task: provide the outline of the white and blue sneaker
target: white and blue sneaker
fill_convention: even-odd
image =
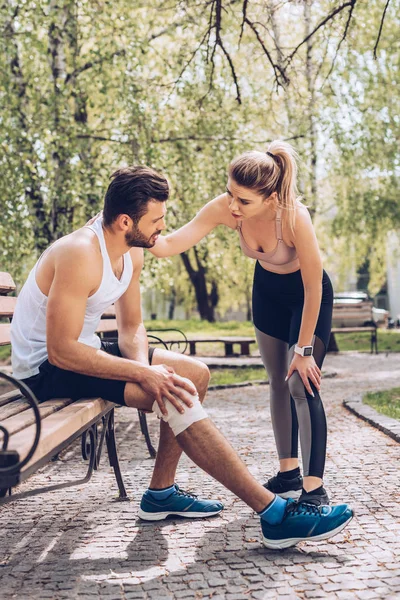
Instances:
[[[138,515],[143,520],[152,521],[163,520],[170,516],[176,516],[190,518],[201,518],[210,517],[218,514],[225,508],[221,502],[213,500],[203,500],[199,499],[194,495],[180,489],[176,483],[171,489],[171,493],[164,498],[157,497],[157,494],[153,494],[151,490],[147,490],[143,495]]]
[[[330,506],[327,505],[317,506],[305,503],[299,503],[289,499],[286,505],[282,521],[279,523],[271,525],[265,519],[261,518],[261,522],[263,538],[263,543],[267,548],[276,549],[283,549],[293,546],[302,541],[310,540],[315,541],[324,540],[334,536],[344,529],[354,516],[352,509],[346,504]]]

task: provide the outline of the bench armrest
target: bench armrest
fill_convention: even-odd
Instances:
[[[184,332],[178,329],[174,328],[164,328],[162,329],[147,329],[147,332],[151,334],[147,337],[155,339],[160,343],[164,345],[167,350],[176,351],[176,352],[185,353],[188,347],[188,340]],[[163,341],[162,337],[152,335],[154,332],[159,333],[172,332],[177,333],[183,338],[166,342]],[[181,348],[181,344],[184,345],[182,350]]]
[[[3,443],[3,447],[0,451],[0,476],[16,474],[29,462],[37,448],[39,442],[41,431],[41,419],[37,400],[35,396],[28,386],[23,382],[9,375],[0,372],[0,378],[4,379],[16,387],[27,400],[34,413],[36,429],[34,439],[31,448],[23,460],[18,457],[18,461],[16,461],[14,456],[7,456],[7,449],[9,438],[8,430],[0,424],[0,428],[4,435]],[[2,461],[6,463],[5,466],[1,466]],[[1,461],[2,455],[5,460]],[[6,464],[11,462],[13,464]]]

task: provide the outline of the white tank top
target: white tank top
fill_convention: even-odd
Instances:
[[[25,379],[39,373],[39,366],[48,358],[46,340],[46,312],[48,297],[41,292],[36,282],[36,272],[39,260],[31,271],[18,297],[11,326],[12,360],[13,375],[19,379]],[[102,280],[98,289],[87,301],[83,326],[78,341],[94,348],[100,348],[101,344],[100,339],[95,333],[102,315],[107,308],[121,297],[128,287],[132,277],[133,267],[129,252],[123,255],[123,272],[119,281],[114,274],[106,247],[102,225],[102,218],[98,218],[92,225],[88,226],[98,236],[103,262],[103,273]]]

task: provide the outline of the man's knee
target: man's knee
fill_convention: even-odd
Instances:
[[[192,403],[192,407],[188,406],[175,396],[184,408],[184,413],[180,413],[170,401],[166,399],[164,399],[167,415],[162,414],[157,402],[154,402],[152,409],[158,417],[169,424],[175,436],[179,435],[194,423],[208,417],[208,416],[199,399],[199,395],[190,393],[185,390],[185,394],[189,397]]]
[[[186,366],[183,376],[189,379],[195,386],[199,393],[201,403],[204,399],[204,397],[209,385],[211,375],[208,366],[204,363],[196,359],[191,359],[190,364]]]
[[[211,376],[209,368],[206,364],[200,361],[195,361],[198,363],[197,366],[198,372],[196,386],[200,393],[203,394],[202,401],[204,398],[204,393],[207,391]]]

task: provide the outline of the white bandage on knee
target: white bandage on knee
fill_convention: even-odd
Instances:
[[[163,415],[159,406],[156,401],[153,404],[152,409],[158,417],[169,424],[175,436],[181,433],[194,423],[208,417],[208,416],[199,399],[198,393],[194,394],[182,389],[183,392],[188,399],[192,402],[193,406],[191,407],[187,406],[181,399],[174,395],[176,399],[180,402],[184,409],[184,413],[180,413],[170,401],[164,398],[165,406],[168,412],[168,415]]]

